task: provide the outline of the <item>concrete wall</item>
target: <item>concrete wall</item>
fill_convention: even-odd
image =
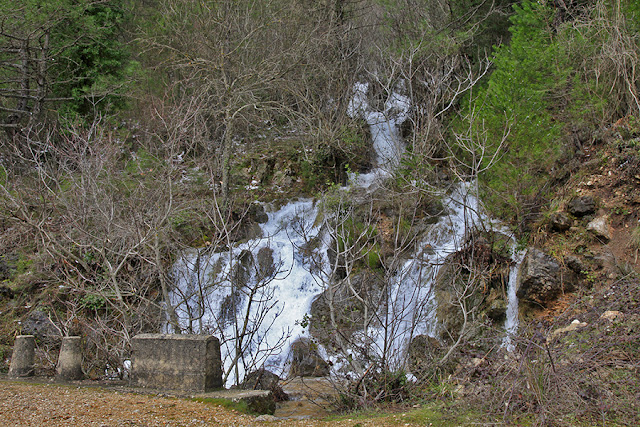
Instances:
[[[139,334],[132,339],[132,385],[139,387],[202,392],[222,388],[222,367],[219,341],[216,337],[204,335],[143,334]]]

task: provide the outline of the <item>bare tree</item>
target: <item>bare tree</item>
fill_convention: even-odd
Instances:
[[[108,352],[117,355],[121,363],[126,356],[131,335],[142,331],[156,328],[160,320],[162,293],[166,301],[169,290],[166,278],[168,272],[163,235],[169,229],[169,219],[174,211],[174,189],[175,171],[161,159],[148,154],[143,158],[134,158],[123,162],[121,150],[114,137],[98,120],[88,128],[68,128],[49,135],[49,139],[30,145],[29,156],[21,155],[21,164],[30,165],[26,170],[19,165],[5,164],[4,169],[8,179],[0,184],[3,202],[12,215],[4,220],[28,225],[35,237],[41,253],[46,254],[52,266],[51,277],[52,286],[60,286],[62,294],[59,303],[67,307],[67,317],[59,318],[64,326],[77,317],[82,310],[98,310],[96,321],[103,324],[89,327],[102,333],[108,323],[112,336],[100,345],[108,343]]]

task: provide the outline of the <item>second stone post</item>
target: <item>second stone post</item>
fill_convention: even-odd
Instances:
[[[68,381],[79,380],[83,378],[82,365],[82,354],[81,337],[75,336],[71,337],[65,337],[63,338],[56,370],[56,380]]]

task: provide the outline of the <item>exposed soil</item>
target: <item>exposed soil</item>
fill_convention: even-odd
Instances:
[[[185,400],[134,394],[96,388],[1,381],[0,389],[0,424],[8,426],[68,426],[72,425],[95,426],[182,426],[215,424],[213,425],[251,425],[253,417],[232,412],[221,407]]]
[[[0,381],[0,426],[36,426],[40,427],[69,426],[188,426],[215,425],[236,426],[271,425],[314,426],[354,426],[354,421],[349,419],[326,421],[306,419],[274,419],[268,421],[219,406],[198,402],[183,398],[157,396],[134,393],[126,389],[120,390],[83,385],[44,384],[33,382],[16,382],[4,379]],[[410,425],[392,415],[388,417],[357,421],[357,425]]]

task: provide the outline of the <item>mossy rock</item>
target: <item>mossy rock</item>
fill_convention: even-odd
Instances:
[[[330,303],[332,299],[337,327],[340,331],[342,336],[348,339],[356,332],[363,328],[365,307],[361,301],[353,295],[345,279],[326,290],[313,301],[311,307],[311,318],[309,330],[313,337],[317,339],[330,351],[337,347],[334,341],[334,333],[335,329],[331,322]],[[365,300],[369,308],[379,306],[380,294],[385,285],[380,277],[371,270],[364,270],[352,276],[351,285],[361,298]]]

